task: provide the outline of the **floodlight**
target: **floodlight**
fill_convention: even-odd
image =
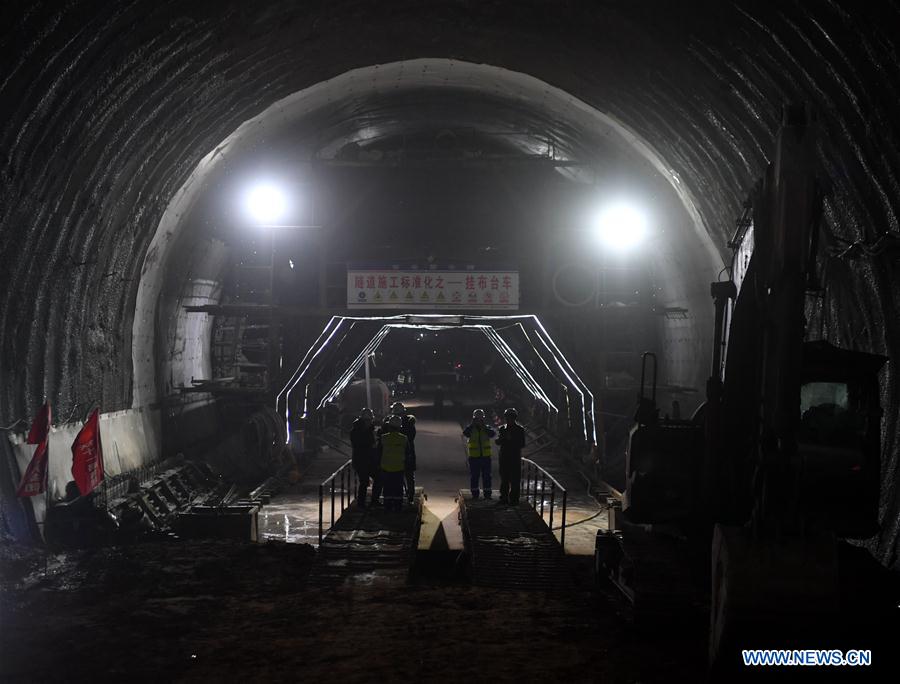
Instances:
[[[593,227],[596,236],[605,246],[618,251],[626,251],[641,243],[646,237],[648,230],[648,223],[646,215],[635,206],[625,203],[615,203],[602,208],[596,216]]]
[[[244,196],[244,209],[250,219],[261,225],[277,223],[286,216],[288,208],[288,197],[283,188],[273,182],[265,181],[256,184],[248,188]]]

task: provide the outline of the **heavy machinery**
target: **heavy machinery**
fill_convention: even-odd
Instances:
[[[714,672],[737,667],[741,648],[788,647],[823,647],[811,625],[826,625],[838,611],[838,540],[870,538],[877,530],[880,477],[880,417],[878,375],[885,357],[839,349],[823,341],[806,341],[805,303],[809,288],[816,283],[816,259],[822,199],[814,174],[814,127],[804,107],[788,106],[785,110],[773,161],[751,195],[747,213],[731,243],[735,256],[730,280],[711,284],[715,310],[715,344],[706,402],[689,422],[660,419],[653,398],[642,392],[626,458],[627,486],[619,528],[597,534],[596,567],[601,576],[612,579],[634,603],[636,618],[679,609],[697,599],[698,586],[706,585],[710,616],[709,659]]]

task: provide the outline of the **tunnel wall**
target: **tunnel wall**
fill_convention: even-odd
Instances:
[[[720,2],[676,3],[443,1],[366,3],[359,0],[304,3],[272,2],[261,8],[241,2],[135,2],[5,3],[0,12],[0,174],[3,201],[0,205],[0,382],[0,414],[5,424],[34,414],[45,393],[63,413],[76,404],[99,400],[106,412],[129,408],[139,389],[132,386],[131,334],[139,275],[153,234],[172,198],[198,164],[229,133],[277,99],[353,67],[421,56],[448,56],[486,62],[531,74],[622,120],[652,144],[697,199],[697,209],[722,252],[742,202],[771,153],[781,105],[787,99],[806,99],[820,115],[819,159],[831,193],[826,200],[826,251],[898,229],[900,191],[900,79],[896,30],[900,17],[896,2]],[[888,254],[854,261],[831,259],[826,336],[837,345],[896,356],[900,346],[899,288],[896,265]],[[883,376],[885,427],[883,533],[873,544],[884,562],[895,563],[900,501],[896,478],[898,465],[897,371],[892,363]]]
[[[151,397],[150,402],[176,394],[184,387],[190,387],[193,380],[212,379],[212,369],[210,347],[213,316],[207,313],[185,311],[186,306],[214,305],[220,303],[223,277],[227,265],[228,251],[222,241],[194,240],[189,242],[190,247],[180,250],[168,264],[167,281],[169,286],[160,291],[157,310],[154,317],[158,322],[156,327],[156,372],[160,384]],[[132,353],[137,357],[141,350],[135,349]]]
[[[152,409],[112,411],[101,415],[99,423],[105,474],[110,476],[133,470],[150,462],[147,455],[154,452],[160,441],[159,429],[160,421],[159,411]],[[71,474],[72,458],[71,446],[84,423],[79,421],[66,423],[51,428],[48,449],[49,469],[48,478],[51,498],[58,500],[65,498],[65,485],[73,479]],[[24,443],[24,438],[20,436],[11,440],[18,473],[24,473],[36,447]],[[36,496],[31,499],[36,520],[42,523],[45,513],[45,497]]]
[[[662,227],[650,252],[664,284],[659,305],[691,308],[694,339],[681,353],[682,359],[696,359],[713,334],[707,288],[724,264],[697,210],[691,192],[680,184],[656,152],[623,124],[566,93],[528,75],[488,65],[441,59],[416,59],[355,69],[278,100],[217,144],[215,152],[204,158],[169,204],[151,243],[137,295],[140,316],[135,317],[133,329],[134,358],[159,357],[157,369],[145,362],[135,362],[135,407],[172,393],[172,372],[178,373],[170,341],[152,333],[160,328],[169,329],[174,325],[173,310],[164,294],[178,289],[186,255],[196,249],[199,227],[191,223],[204,215],[193,210],[210,202],[202,194],[218,184],[241,187],[228,176],[251,175],[240,166],[252,154],[277,158],[278,149],[298,144],[295,139],[335,136],[346,142],[367,135],[388,136],[407,125],[415,127],[414,113],[404,109],[393,118],[386,114],[393,107],[404,108],[417,91],[449,90],[457,97],[481,103],[480,116],[466,112],[466,125],[491,127],[495,113],[481,101],[502,99],[513,107],[532,102],[531,119],[568,131],[568,144],[573,147],[586,140],[601,141],[613,151],[618,169],[639,169],[641,174],[660,177],[644,200],[655,205],[655,219]],[[548,223],[571,233],[572,209],[560,216],[548,217]],[[697,364],[680,375],[700,388],[705,379]],[[586,235],[567,235],[575,245],[580,259],[585,257]],[[535,144],[535,137],[506,135],[524,150]],[[147,339],[154,339],[154,354],[147,354]],[[248,233],[257,230],[242,223],[239,229]],[[363,130],[356,130],[357,118],[366,123]],[[409,255],[417,255],[422,246],[414,245]],[[598,255],[589,255],[592,270]],[[217,208],[223,213],[236,207]],[[345,239],[358,240],[353,233]]]

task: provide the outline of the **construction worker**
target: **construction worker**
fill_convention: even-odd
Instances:
[[[400,511],[402,506],[404,466],[409,450],[409,442],[406,436],[402,431],[402,418],[398,415],[390,415],[379,436],[377,449],[380,463],[380,476],[384,499],[384,508],[388,511]]]
[[[481,409],[476,409],[472,415],[472,422],[464,428],[463,434],[467,439],[467,449],[470,478],[470,486],[473,499],[477,499],[479,495],[479,478],[482,484],[484,499],[491,499],[492,495],[491,484],[491,457],[492,453],[491,440],[495,434],[494,429],[485,424],[485,412]]]
[[[350,435],[352,450],[352,465],[357,474],[359,485],[357,496],[358,505],[365,507],[367,489],[371,477],[373,481],[373,500],[375,499],[376,489],[374,483],[379,474],[379,467],[376,450],[377,444],[373,412],[368,408],[363,408],[351,427]]]
[[[397,416],[401,418],[401,431],[407,438],[409,445],[409,450],[408,455],[404,464],[404,485],[406,492],[406,497],[408,502],[412,503],[415,493],[415,481],[416,459],[415,445],[416,429],[416,421],[415,416],[408,414],[404,405],[402,402],[395,402],[391,407],[391,412],[386,419],[386,423],[393,416]]]
[[[499,469],[501,481],[500,488],[500,503],[504,504],[517,505],[519,500],[521,471],[521,455],[525,442],[525,432],[523,427],[517,423],[517,412],[515,408],[507,408],[504,412],[505,425],[499,428],[498,435],[496,442],[499,446]]]

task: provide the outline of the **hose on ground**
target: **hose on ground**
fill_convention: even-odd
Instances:
[[[608,505],[605,504],[598,501],[591,491],[591,481],[579,470],[579,474],[584,478],[587,484],[587,495],[594,499],[601,508],[594,514],[581,520],[563,525],[556,526],[552,528],[553,531],[560,530],[564,527],[567,529],[587,522],[594,519],[608,510]]]

